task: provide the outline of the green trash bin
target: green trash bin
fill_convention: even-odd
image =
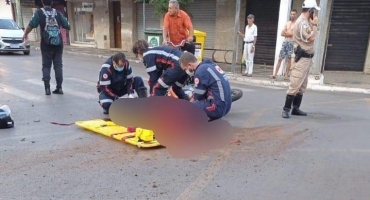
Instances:
[[[145,37],[150,46],[150,47],[154,47],[161,46],[163,42],[163,34],[162,29],[154,28],[146,28],[144,34],[145,32]]]

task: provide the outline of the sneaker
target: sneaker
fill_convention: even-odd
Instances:
[[[54,90],[53,93],[54,94],[64,94],[62,88],[58,88]]]
[[[109,111],[104,109],[103,112],[103,114],[109,114]]]

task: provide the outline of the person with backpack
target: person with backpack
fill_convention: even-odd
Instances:
[[[50,96],[50,81],[51,67],[53,63],[55,73],[56,85],[56,89],[52,92],[55,94],[63,94],[62,86],[63,80],[63,64],[62,60],[63,52],[63,43],[62,36],[60,31],[60,27],[63,27],[65,29],[70,30],[70,25],[67,19],[60,12],[53,8],[51,8],[52,0],[42,0],[43,8],[38,9],[33,15],[24,33],[23,40],[28,40],[28,35],[31,31],[31,30],[40,26],[40,33],[41,37],[40,46],[42,57],[42,68],[43,80],[45,88],[45,94]]]

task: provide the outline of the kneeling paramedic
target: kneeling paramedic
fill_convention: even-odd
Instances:
[[[149,48],[149,44],[144,40],[139,40],[135,42],[132,50],[135,55],[141,59],[146,67],[146,71],[150,77],[149,80],[150,92],[151,96],[165,96],[167,93],[170,86],[171,86],[176,95],[181,99],[189,100],[188,96],[184,92],[182,88],[189,77],[184,70],[182,70],[180,65],[178,61],[182,53],[182,51],[165,46],[160,46],[152,48]]]
[[[99,102],[104,111],[104,114],[109,114],[109,108],[112,103],[116,100],[125,96],[132,97],[132,94],[135,90],[139,98],[147,98],[147,90],[141,77],[139,76],[134,77],[131,66],[123,53],[118,53],[106,60],[106,61],[102,66],[99,72],[99,79],[98,83],[97,88],[99,95]]]
[[[208,117],[212,120],[220,119],[224,116],[230,111],[232,102],[230,85],[226,75],[222,69],[217,65],[209,60],[205,60],[202,62],[198,61],[196,57],[189,52],[184,52],[180,58],[179,61],[183,70],[187,71],[187,73],[194,73],[194,95],[190,101],[201,108],[206,112]]]

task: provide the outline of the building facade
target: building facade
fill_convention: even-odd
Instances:
[[[206,57],[211,57],[216,61],[231,63],[232,53],[235,34],[235,21],[239,22],[239,30],[243,32],[247,23],[246,16],[250,14],[255,14],[255,23],[258,28],[258,34],[255,57],[255,64],[270,65],[276,65],[283,38],[279,34],[288,20],[290,10],[295,9],[301,14],[301,6],[304,0],[282,0],[278,1],[264,0],[254,0],[240,1],[241,5],[236,5],[237,0],[194,0],[187,6],[187,11],[192,19],[195,29],[206,33],[205,48],[209,53]],[[72,25],[69,34],[63,31],[65,42],[78,46],[85,46],[103,49],[120,49],[124,51],[131,51],[132,44],[138,39],[145,39],[144,32],[146,28],[161,28],[163,17],[154,14],[154,7],[149,4],[137,3],[133,0],[69,0],[65,3],[54,3],[54,7],[63,12]],[[370,46],[369,42],[370,28],[370,1],[358,0],[317,0],[318,4],[322,9],[319,13],[319,35],[316,44],[315,67],[316,73],[320,73],[324,70],[355,71],[370,73]],[[27,0],[21,1],[24,26],[28,23],[33,13],[38,6],[37,1]],[[243,40],[238,35],[237,62],[240,63],[243,51]],[[38,29],[29,35],[31,40],[38,40]],[[240,14],[237,21],[235,20],[236,6],[239,6]]]

